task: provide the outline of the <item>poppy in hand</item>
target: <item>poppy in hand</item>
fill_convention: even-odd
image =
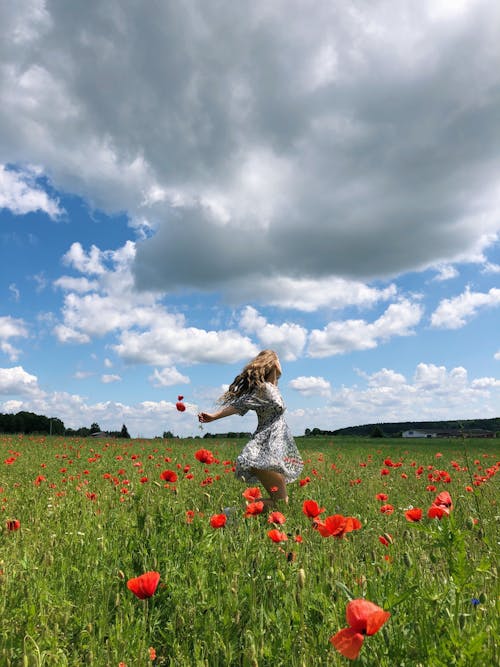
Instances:
[[[330,641],[341,654],[350,659],[355,659],[357,658],[366,635],[372,635],[379,631],[388,619],[391,614],[369,601],[362,599],[356,599],[349,602],[346,609],[346,619],[349,627],[341,630],[331,637]]]
[[[151,597],[155,592],[160,579],[160,573],[153,571],[149,571],[135,578],[129,579],[127,582],[127,587],[140,599],[145,599]]]

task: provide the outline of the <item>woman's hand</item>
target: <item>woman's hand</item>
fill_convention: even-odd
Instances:
[[[213,413],[200,412],[198,415],[199,423],[206,423],[232,415],[239,413],[233,406],[229,405],[230,406],[226,406],[217,412]]]
[[[216,419],[216,417],[212,414],[204,412],[202,412],[198,414],[198,419],[200,423],[207,423],[212,421]]]

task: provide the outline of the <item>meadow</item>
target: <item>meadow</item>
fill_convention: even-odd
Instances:
[[[259,511],[257,494],[233,476],[233,462],[245,441],[208,439],[132,440],[0,435],[0,666],[108,667],[187,666],[303,667],[349,665],[396,667],[481,666],[499,664],[498,507],[499,440],[414,440],[371,438],[297,438],[305,463],[302,479],[289,487],[290,503],[278,508],[282,516]],[[377,622],[346,619],[347,604],[363,598],[390,614]],[[350,626],[341,636],[359,656],[349,660],[330,640]],[[221,510],[228,505],[236,508],[227,521]]]

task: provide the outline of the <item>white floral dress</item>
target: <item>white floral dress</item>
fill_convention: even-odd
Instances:
[[[243,395],[231,401],[230,405],[236,408],[240,415],[246,414],[248,410],[255,410],[258,420],[258,426],[251,439],[244,448],[236,460],[236,476],[248,483],[256,483],[260,481],[252,474],[251,469],[271,470],[283,474],[287,483],[295,481],[300,475],[303,468],[303,462],[292,435],[284,417],[285,406],[278,387],[270,383],[265,383],[264,387],[249,394]]]

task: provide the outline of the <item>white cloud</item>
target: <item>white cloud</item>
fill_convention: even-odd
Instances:
[[[93,244],[89,253],[87,254],[80,243],[74,242],[63,258],[63,262],[82,273],[92,275],[101,275],[106,272],[103,264],[104,254]]]
[[[15,395],[23,395],[30,396],[39,393],[38,382],[37,377],[26,372],[22,366],[7,368],[0,368],[0,394]]]
[[[20,351],[9,342],[9,339],[14,338],[24,338],[28,337],[28,332],[24,321],[10,316],[0,316],[0,351],[7,355],[11,361],[16,361],[20,355]]]
[[[414,334],[414,327],[420,322],[422,315],[422,307],[407,300],[403,300],[398,303],[390,305],[378,319],[371,323],[361,320],[355,320],[335,321],[331,322],[322,330],[312,330],[309,336],[307,352],[312,357],[323,357],[338,354],[342,354],[354,350],[364,350],[376,348],[380,342],[384,342],[395,336],[405,336]]]
[[[160,388],[161,387],[171,386],[179,384],[187,384],[191,381],[188,377],[182,374],[174,367],[168,367],[160,370],[154,369],[153,375],[149,376],[149,380],[153,386]]]
[[[302,352],[306,341],[307,333],[306,329],[297,324],[286,322],[280,325],[271,324],[252,307],[248,305],[242,312],[239,324],[243,331],[253,334],[258,338],[264,348],[274,349],[285,361],[295,360]]]
[[[121,376],[120,376],[116,374],[105,374],[101,375],[101,382],[105,384],[108,384],[120,381],[122,380]]]
[[[50,198],[44,190],[36,184],[36,173],[32,170],[15,171],[7,169],[4,165],[0,164],[0,208],[6,208],[16,215],[23,215],[31,212],[38,211],[44,212],[50,217],[54,219],[62,215],[65,211],[59,207],[59,203],[55,200]]]
[[[483,377],[472,381],[471,386],[474,388],[482,389],[489,388],[500,388],[500,379],[495,378],[491,377]]]
[[[381,301],[392,299],[396,296],[397,290],[396,286],[392,284],[384,288],[379,289],[358,281],[348,280],[338,277],[313,279],[278,276],[274,277],[256,276],[251,281],[235,278],[233,282],[227,286],[228,297],[230,301],[241,302],[242,300],[255,301],[268,305],[308,312],[313,312],[323,308],[341,309],[349,306],[370,307]]]
[[[249,338],[242,336],[239,332],[230,330],[220,331],[209,331],[192,327],[183,327],[176,324],[173,318],[169,327],[155,327],[142,333],[137,333],[133,331],[123,331],[119,337],[120,342],[112,347],[116,353],[126,361],[130,363],[142,363],[150,365],[168,366],[175,362],[189,363],[234,363],[238,361],[245,360],[257,354],[258,350]]]
[[[91,281],[84,277],[79,277],[79,278],[67,276],[63,276],[54,281],[54,286],[70,292],[83,293],[94,291],[98,288],[98,281]]]
[[[448,265],[445,265],[437,267],[438,272],[434,279],[436,281],[441,282],[456,278],[459,274],[458,270],[454,266]]]
[[[474,292],[467,288],[465,292],[454,298],[442,300],[434,312],[431,317],[431,325],[436,328],[457,329],[466,325],[468,320],[474,317],[479,309],[496,307],[500,305],[500,289],[492,288],[486,293]]]
[[[290,381],[288,386],[305,396],[313,396],[317,395],[322,396],[329,396],[331,392],[331,387],[330,382],[321,377],[307,376],[300,376]]]
[[[90,342],[90,336],[65,325],[58,324],[54,328],[54,333],[59,341],[62,343],[69,343],[84,344]]]

